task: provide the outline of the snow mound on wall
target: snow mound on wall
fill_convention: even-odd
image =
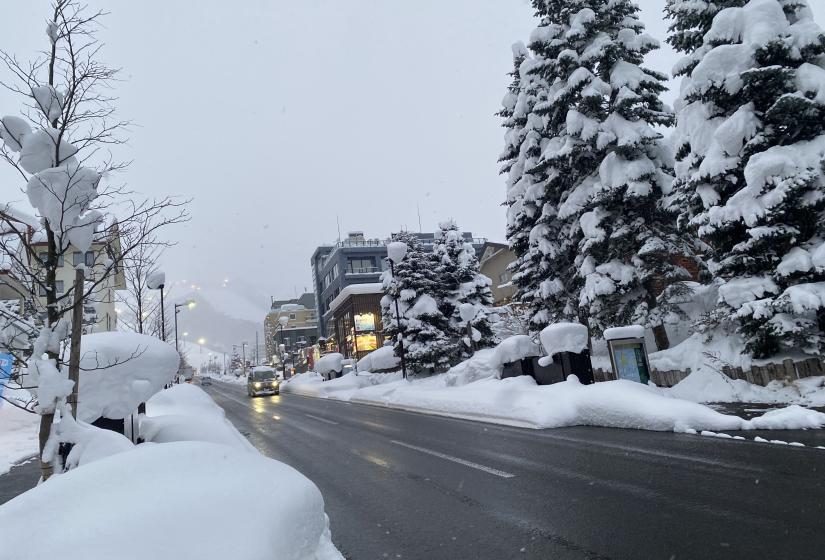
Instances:
[[[383,346],[370,353],[358,361],[358,371],[368,371],[387,370],[400,367],[400,358],[395,356],[393,346]]]
[[[555,354],[563,352],[579,353],[587,348],[589,339],[588,330],[585,325],[578,323],[556,323],[548,326],[543,329],[540,334],[540,339],[547,354],[547,358],[551,358]],[[541,365],[546,365],[553,360],[540,360]]]
[[[114,419],[121,419],[135,412],[139,404],[146,401],[173,379],[178,367],[179,356],[172,346],[153,337],[136,333],[116,332],[107,332],[84,335],[81,342],[81,369],[78,405],[78,419],[89,423],[102,416]]]
[[[314,484],[291,467],[265,457],[226,446],[200,442],[180,442],[137,446],[134,450],[105,458],[51,479],[0,507],[0,526],[15,539],[4,539],[3,556],[19,560],[53,558],[72,560],[115,558],[119,560],[178,560],[186,557],[204,560],[257,560],[267,558],[282,560],[337,560],[342,558],[331,543],[322,495]],[[242,521],[213,531],[216,515]],[[43,527],[60,527],[59,531],[43,532]],[[38,523],[32,523],[31,514],[38,511]],[[91,528],[95,538],[89,538]]]
[[[501,367],[504,364],[518,361],[525,358],[533,356],[538,356],[542,353],[540,347],[527,335],[515,335],[505,339],[495,347],[493,355],[491,359],[491,364]]]

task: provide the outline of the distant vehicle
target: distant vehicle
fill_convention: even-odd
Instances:
[[[191,366],[184,366],[179,370],[179,374],[183,381],[191,383],[193,378],[195,374],[195,369]]]
[[[212,381],[211,378],[207,377],[202,377],[201,380],[201,385],[204,386],[210,386],[212,385]]]
[[[247,379],[247,391],[249,396],[252,397],[264,394],[270,394],[279,395],[280,382],[276,370],[270,367],[264,366],[259,366],[253,368]]]

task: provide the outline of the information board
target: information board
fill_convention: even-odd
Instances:
[[[649,374],[644,354],[644,351],[641,343],[619,343],[611,345],[616,372],[619,379],[624,379],[647,384],[649,380]]]
[[[14,361],[14,356],[7,354],[0,354],[0,396],[2,396],[7,381],[10,379],[12,368]],[[0,405],[2,404],[2,400],[0,400]]]

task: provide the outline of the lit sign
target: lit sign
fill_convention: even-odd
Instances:
[[[354,316],[355,328],[356,332],[367,332],[375,330],[375,315],[372,313],[365,313],[363,314],[357,314]],[[360,343],[359,348],[360,350]]]
[[[378,346],[377,345],[377,336],[373,333],[368,334],[360,334],[356,336],[356,345],[359,352],[376,350]]]
[[[12,355],[6,354],[0,354],[0,396],[2,396],[3,391],[5,387],[7,379],[10,379],[14,358]]]

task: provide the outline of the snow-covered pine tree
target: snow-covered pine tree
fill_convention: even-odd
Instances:
[[[677,170],[685,197],[691,197],[698,209],[689,222],[712,247],[714,257],[708,266],[720,285],[718,305],[708,322],[712,326],[733,322],[754,357],[768,357],[790,347],[816,353],[823,351],[825,319],[825,233],[823,229],[825,126],[825,36],[815,23],[805,0],[752,0],[745,5],[719,11],[704,39],[702,56],[682,88],[678,120],[689,132],[691,150]]]
[[[463,303],[475,306],[476,314],[471,323],[473,330],[473,340],[476,346],[482,348],[493,346],[494,340],[489,313],[493,300],[491,289],[491,280],[480,273],[478,260],[474,247],[464,239],[462,233],[454,221],[449,220],[439,224],[439,235],[435,243],[433,253],[439,259],[438,276],[445,293],[440,304],[441,312],[449,318],[450,335],[458,348],[453,362],[470,357],[472,353],[472,346],[466,338],[467,326],[460,314],[460,307]]]
[[[406,232],[393,235],[393,241],[405,242],[408,251],[402,261],[394,266],[394,275],[388,270],[381,274],[384,294],[381,301],[384,336],[394,341],[395,354],[400,357],[400,346],[397,339],[398,331],[395,309],[396,297],[398,300],[406,363],[413,372],[446,368],[450,365],[457,350],[457,345],[450,337],[449,318],[444,315],[439,307],[439,301],[443,301],[445,293],[438,276],[438,263],[434,253],[425,251],[417,237]]]
[[[725,8],[743,6],[749,0],[715,0],[711,1],[681,0],[667,0],[665,11],[666,17],[671,20],[667,41],[676,51],[685,54],[672,69],[673,76],[682,78],[682,90],[689,88],[690,75],[695,67],[712,46],[704,44],[704,35],[710,31],[714,16]],[[678,118],[676,128],[671,138],[674,146],[676,162],[675,167],[676,175],[668,204],[677,214],[677,222],[681,229],[686,231],[690,230],[690,220],[702,211],[702,201],[695,191],[695,186],[690,184],[688,178],[697,171],[701,161],[700,153],[702,148],[694,150],[690,147],[693,142],[701,143],[707,141],[699,134],[694,137],[694,133],[698,132],[691,118]],[[685,104],[681,96],[675,103],[676,112],[681,114]]]
[[[556,96],[567,69],[564,58],[569,50],[563,38],[563,22],[567,21],[565,2],[534,0],[533,6],[540,23],[531,34],[529,45],[530,54],[520,65],[521,86],[517,106],[526,116],[526,132],[520,145],[519,156],[509,172],[507,197],[508,211],[507,240],[518,259],[511,267],[517,291],[515,299],[521,302],[533,328],[539,330],[553,320],[564,319],[577,315],[576,307],[567,296],[575,275],[573,264],[576,243],[571,243],[567,230],[575,219],[566,221],[558,215],[558,208],[567,192],[557,171],[544,160],[542,155],[564,130],[565,120]]]
[[[521,76],[520,67],[530,54],[523,43],[517,41],[512,47],[514,69],[509,74],[512,80],[507,92],[502,102],[502,108],[496,115],[503,119],[502,127],[506,129],[505,138],[505,147],[499,157],[500,169],[500,174],[508,174],[519,157],[519,153],[526,131],[527,116],[524,111],[524,107],[519,107],[519,102],[524,103],[524,99],[521,95]]]
[[[558,214],[577,216],[582,235],[576,262],[582,285],[578,293],[580,317],[586,320],[592,334],[599,335],[605,328],[625,324],[642,324],[653,328],[659,349],[670,346],[662,321],[676,308],[671,299],[680,292],[677,282],[691,279],[688,272],[673,261],[674,256],[692,256],[694,251],[690,236],[678,234],[674,216],[662,207],[663,196],[671,191],[672,157],[655,126],[671,126],[675,116],[659,97],[665,89],[665,76],[642,66],[644,55],[657,48],[659,43],[647,34],[638,18],[639,8],[632,0],[590,1],[588,6],[571,15],[565,37],[577,53],[558,100],[567,105],[565,135],[556,152],[544,151],[549,164],[560,171],[571,170],[559,174],[561,185],[571,189]],[[564,185],[570,176],[576,177],[578,183]]]

